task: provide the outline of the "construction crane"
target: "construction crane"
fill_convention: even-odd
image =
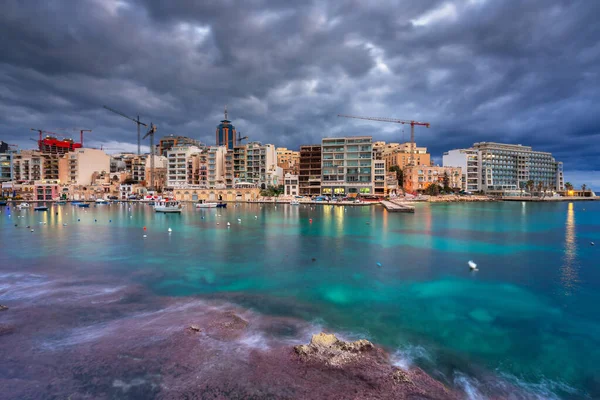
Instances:
[[[84,132],[92,132],[92,130],[90,129],[71,128],[58,128],[58,130],[67,131],[71,131],[80,132],[80,142],[82,148],[83,146],[83,140]]]
[[[31,131],[35,131],[39,133],[39,141],[41,142],[43,138],[42,139],[43,133],[44,133],[57,136],[62,136],[53,132],[43,130],[39,129],[31,128]]]
[[[150,127],[150,128],[143,138],[144,139],[146,139],[149,135],[150,137],[150,158],[151,156],[150,165],[150,180],[149,189],[154,190],[154,163],[155,165],[154,155],[155,151],[154,146],[154,135],[157,130],[156,126],[152,123],[151,122]]]
[[[138,114],[137,119],[134,119],[118,111],[104,105],[103,108],[104,108],[114,113],[130,120],[136,123],[137,125],[137,137],[138,149],[137,154],[141,156],[141,144],[140,129],[140,125],[147,127],[146,123],[141,122]]]
[[[412,120],[405,120],[389,118],[381,117],[366,117],[346,115],[338,114],[338,117],[358,119],[374,121],[387,122],[393,123],[406,124],[411,126],[411,145],[410,156],[410,165],[415,165],[415,150],[414,127],[417,126],[424,126],[428,128],[430,127],[430,123],[426,122],[420,122]]]
[[[242,137],[240,132],[238,132],[237,143],[241,144],[242,139],[243,140],[247,140],[248,138],[248,136],[244,136]]]

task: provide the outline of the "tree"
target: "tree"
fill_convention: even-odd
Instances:
[[[434,183],[431,183],[423,192],[424,194],[434,196],[438,196],[440,193],[442,189],[438,184]]]
[[[526,184],[526,187],[531,197],[534,186],[534,181],[532,180],[528,180]]]
[[[451,192],[450,183],[450,178],[447,171],[445,171],[443,177],[443,190],[445,193],[449,193]]]
[[[569,182],[566,182],[564,185],[566,190],[569,191],[573,190],[574,186]]]
[[[537,185],[536,190],[537,188],[538,197],[541,197],[542,193],[543,184],[541,181],[537,183]]]
[[[403,185],[403,172],[401,168],[397,165],[392,165],[394,166],[390,166],[388,170],[390,172],[395,172],[396,174],[396,178],[398,182],[399,187],[402,187]]]
[[[274,185],[269,185],[266,189],[262,189],[260,192],[261,196],[268,197],[278,197],[279,195],[284,193],[284,185],[272,186]]]
[[[585,192],[587,190],[587,186],[586,184],[582,184],[581,188],[582,192]]]

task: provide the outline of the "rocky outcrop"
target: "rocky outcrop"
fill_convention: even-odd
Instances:
[[[1,305],[0,306],[0,311],[7,311],[9,308],[7,306]]]
[[[10,325],[4,325],[0,324],[0,336],[6,335],[14,333],[15,329],[14,326]]]
[[[306,345],[299,345],[294,347],[295,353],[305,360],[322,362],[332,366],[340,366],[356,360],[363,353],[373,349],[373,344],[367,340],[362,339],[354,342],[346,342],[340,340],[333,334],[321,333],[313,335],[310,344]]]

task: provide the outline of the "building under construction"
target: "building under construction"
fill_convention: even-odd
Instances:
[[[313,196],[317,196],[321,194],[321,173],[322,169],[321,160],[321,155],[322,145],[307,145],[300,147],[299,174],[299,191],[300,195]]]
[[[50,136],[46,136],[45,138],[38,140],[38,145],[39,151],[45,154],[49,154],[62,155],[75,150],[82,147],[82,144],[74,142],[73,139],[59,139],[56,137]]]

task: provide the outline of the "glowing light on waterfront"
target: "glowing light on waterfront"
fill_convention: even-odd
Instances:
[[[564,289],[564,293],[566,296],[570,296],[575,288],[578,281],[577,266],[577,250],[575,228],[575,217],[573,204],[571,201],[568,205],[566,224],[565,241],[563,263],[561,270],[561,282]]]

